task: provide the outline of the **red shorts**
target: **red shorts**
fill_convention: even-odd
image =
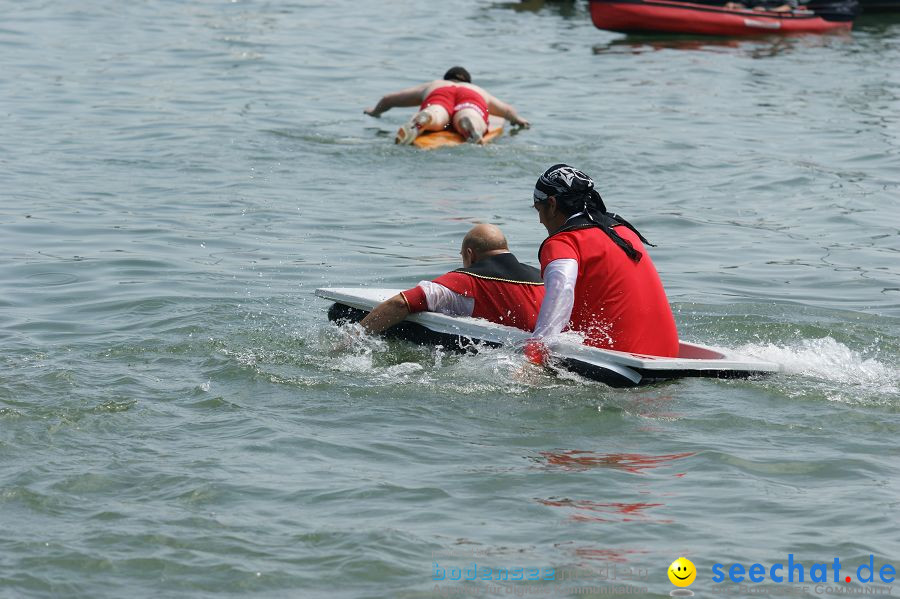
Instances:
[[[473,109],[480,113],[486,124],[489,123],[489,114],[487,105],[481,94],[465,86],[446,85],[433,90],[426,98],[419,109],[423,109],[430,105],[437,105],[443,107],[452,118],[456,112],[465,108]]]

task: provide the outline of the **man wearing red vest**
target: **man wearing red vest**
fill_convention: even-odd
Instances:
[[[594,181],[584,173],[565,164],[558,164],[549,168],[537,181],[533,196],[534,206],[549,235],[540,248],[539,255],[546,292],[532,341],[526,347],[526,356],[538,363],[547,355],[543,340],[550,340],[565,328],[583,334],[585,344],[600,348],[658,356],[677,357],[679,345],[675,321],[659,276],[643,244],[652,245],[626,220],[607,211],[602,199],[594,189]]]
[[[431,281],[421,281],[417,286],[398,294],[376,306],[360,323],[370,333],[378,333],[402,321],[408,314],[423,311],[439,312],[452,315],[470,316],[530,331],[534,329],[544,292],[543,282],[537,269],[520,263],[508,249],[507,240],[499,228],[493,225],[483,224],[472,228],[463,239],[461,250],[463,268],[452,271]]]

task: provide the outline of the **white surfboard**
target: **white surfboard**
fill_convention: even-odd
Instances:
[[[741,378],[753,375],[776,373],[782,369],[778,364],[735,354],[729,351],[681,341],[678,358],[660,357],[594,348],[564,338],[549,345],[552,357],[566,368],[584,376],[618,387],[627,387],[666,379],[688,377]],[[481,319],[450,316],[438,313],[420,312],[409,316],[403,324],[412,323],[421,328],[401,327],[400,336],[419,342],[447,344],[465,348],[481,343],[496,346],[521,344],[531,336],[529,332]],[[367,312],[383,301],[399,293],[400,289],[356,288],[323,288],[316,290],[316,295],[335,302],[336,306]],[[352,315],[333,308],[329,315],[333,320]]]

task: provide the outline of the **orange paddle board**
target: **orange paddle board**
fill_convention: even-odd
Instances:
[[[426,150],[430,150],[441,147],[447,147],[460,145],[466,143],[466,139],[454,130],[449,129],[447,130],[429,132],[421,134],[412,142],[414,146]],[[488,143],[501,135],[503,131],[504,119],[491,115],[489,118],[489,128],[483,138],[485,143]]]

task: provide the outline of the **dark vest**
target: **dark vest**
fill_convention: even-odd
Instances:
[[[503,253],[480,259],[470,267],[457,269],[452,271],[469,275],[477,278],[529,285],[543,285],[540,270],[531,266],[520,263],[512,253]]]

